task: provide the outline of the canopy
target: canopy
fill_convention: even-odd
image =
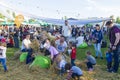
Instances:
[[[14,22],[0,22],[0,25],[6,25],[10,26],[14,24]]]
[[[92,23],[97,23],[105,21],[111,20],[111,18],[98,18],[96,19],[88,19],[74,20],[68,20],[69,25],[82,25]],[[58,19],[44,18],[38,18],[38,20],[40,20],[44,21],[48,23],[51,23],[57,25],[64,25],[65,20]]]

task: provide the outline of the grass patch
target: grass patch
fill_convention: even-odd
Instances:
[[[15,55],[13,54],[19,49],[13,48],[8,48],[7,51],[7,64],[9,72],[5,73],[4,74],[3,69],[0,65],[0,80],[54,80],[52,79],[56,77],[55,74],[52,73],[52,71],[48,73],[48,70],[42,69],[38,68],[40,69],[34,70],[30,70],[28,69],[28,65],[27,65],[24,63],[20,63],[19,60],[14,60],[11,58]],[[120,74],[119,76],[120,71],[118,74],[110,73],[109,74],[106,70],[106,64],[105,53],[107,50],[107,48],[102,48],[102,51],[104,59],[102,60],[98,58],[97,61],[97,65],[95,67],[95,71],[92,73],[87,72],[89,71],[84,71],[84,79],[82,80],[120,80]],[[95,54],[94,47],[92,46],[89,47],[84,49],[79,49],[78,47],[77,52],[77,59],[80,59],[78,60],[83,61],[86,57],[85,53],[86,53],[87,50],[90,50],[91,51],[93,56],[95,56]],[[60,78],[59,80],[61,80]]]

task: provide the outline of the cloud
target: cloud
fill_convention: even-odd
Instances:
[[[86,0],[89,5],[96,5],[96,1],[94,0]]]

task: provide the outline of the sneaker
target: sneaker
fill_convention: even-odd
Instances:
[[[8,72],[8,70],[3,71],[6,72]]]
[[[90,68],[89,71],[93,71],[93,68]]]
[[[112,70],[108,69],[106,70],[111,73],[112,73]]]
[[[95,58],[97,59],[99,57],[96,56]]]
[[[100,58],[103,60],[103,57]]]
[[[112,73],[117,73],[117,71],[113,70]]]

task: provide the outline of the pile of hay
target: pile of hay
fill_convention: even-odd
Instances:
[[[36,39],[34,39],[31,44],[30,46],[33,50],[35,52],[39,52],[40,46],[40,44],[38,40]]]
[[[42,31],[41,35],[42,33],[42,38],[45,39],[47,38],[51,40],[49,41],[55,41],[55,37],[51,35],[45,31]]]
[[[14,53],[14,58],[12,59],[19,59],[20,55],[22,52],[19,50]]]

